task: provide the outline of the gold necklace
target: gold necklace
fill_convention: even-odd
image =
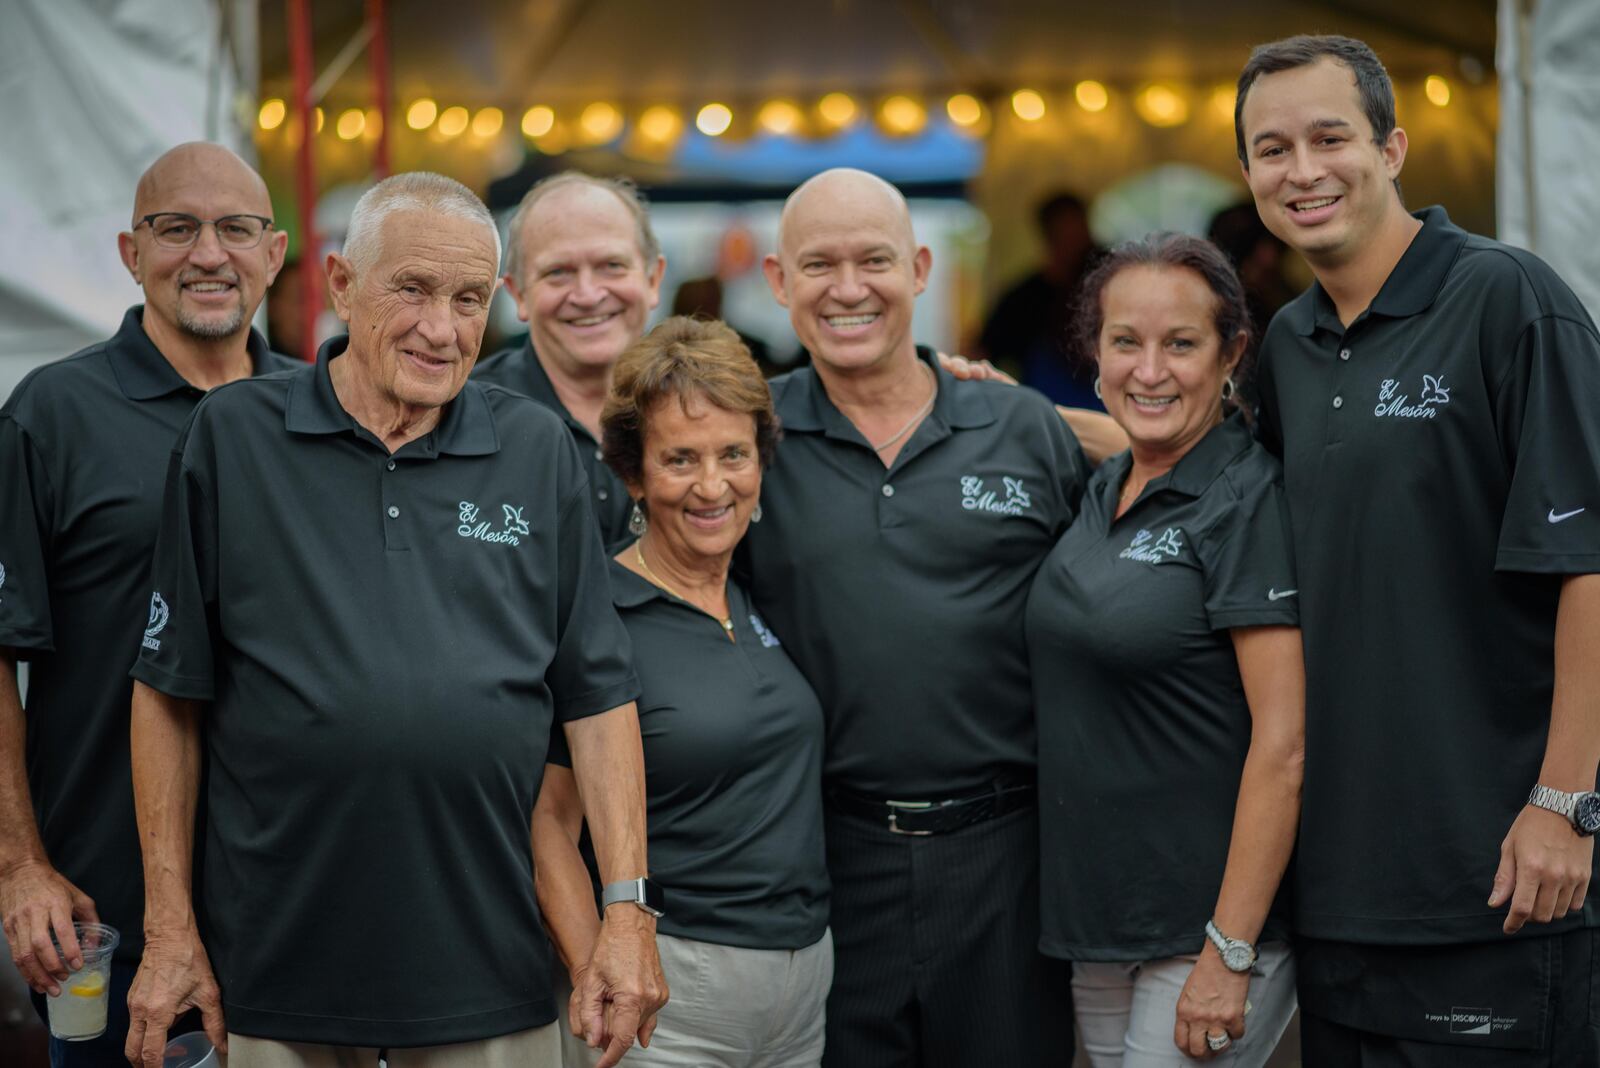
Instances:
[[[731,616],[727,618],[721,618],[695,604],[659,577],[647,563],[642,552],[642,539],[635,542],[636,559],[648,578],[654,583],[676,598],[697,608],[718,621],[731,640],[733,634],[733,627]]]
[[[911,418],[902,428],[881,443],[873,447],[875,452],[881,451],[896,442],[915,426],[919,421],[931,411],[937,395],[937,386],[935,377],[931,390],[929,399]],[[917,365],[932,375],[931,370],[919,360]]]

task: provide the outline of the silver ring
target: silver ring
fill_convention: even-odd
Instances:
[[[1207,1045],[1212,1052],[1217,1052],[1222,1050],[1229,1046],[1231,1042],[1231,1037],[1225,1033],[1218,1035],[1214,1035],[1208,1032],[1205,1037]]]

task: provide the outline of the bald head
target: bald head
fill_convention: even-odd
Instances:
[[[779,225],[779,248],[782,255],[788,256],[820,227],[850,225],[858,221],[895,235],[909,252],[916,245],[907,201],[897,188],[877,175],[853,168],[834,168],[820,173],[798,186],[785,202]]]
[[[173,209],[163,201],[188,188],[206,187],[229,190],[242,204],[251,205],[237,210],[272,217],[268,187],[258,173],[227,147],[209,142],[189,142],[175,147],[162,154],[141,176],[136,187],[133,215],[134,224],[147,214]]]

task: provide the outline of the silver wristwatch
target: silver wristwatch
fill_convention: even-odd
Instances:
[[[1593,791],[1575,792],[1565,792],[1541,785],[1534,785],[1526,804],[1545,809],[1567,818],[1578,835],[1585,837],[1591,836],[1600,830],[1600,794]]]
[[[1232,972],[1239,973],[1249,972],[1253,967],[1257,958],[1256,948],[1247,941],[1227,937],[1218,929],[1213,921],[1208,920],[1205,926],[1206,935],[1216,948],[1225,967]]]
[[[610,883],[603,887],[601,905],[602,911],[613,904],[630,903],[652,916],[658,918],[664,916],[664,895],[659,886],[647,878],[642,876],[638,878]]]

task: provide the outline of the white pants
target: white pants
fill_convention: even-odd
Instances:
[[[1246,995],[1251,1004],[1244,1036],[1234,1041],[1210,1062],[1195,1060],[1179,1050],[1173,1040],[1178,998],[1198,957],[1193,955],[1140,962],[1073,962],[1072,986],[1077,1023],[1092,1068],[1164,1068],[1209,1063],[1235,1068],[1261,1068],[1277,1046],[1296,1008],[1294,961],[1287,943],[1262,944]]]
[[[636,1046],[625,1055],[622,1068],[818,1068],[824,1045],[824,1009],[833,974],[832,932],[826,932],[816,944],[796,951],[739,948],[657,934],[657,947],[671,997],[659,1014],[650,1047]],[[599,1057],[579,1039],[569,1037],[563,1003],[563,1068],[589,1068]]]
[[[387,1052],[387,1068],[561,1068],[558,1023],[539,1028],[472,1042],[421,1048],[390,1048]],[[380,1049],[282,1042],[229,1033],[228,1037],[229,1053],[220,1060],[224,1068],[378,1068]]]

